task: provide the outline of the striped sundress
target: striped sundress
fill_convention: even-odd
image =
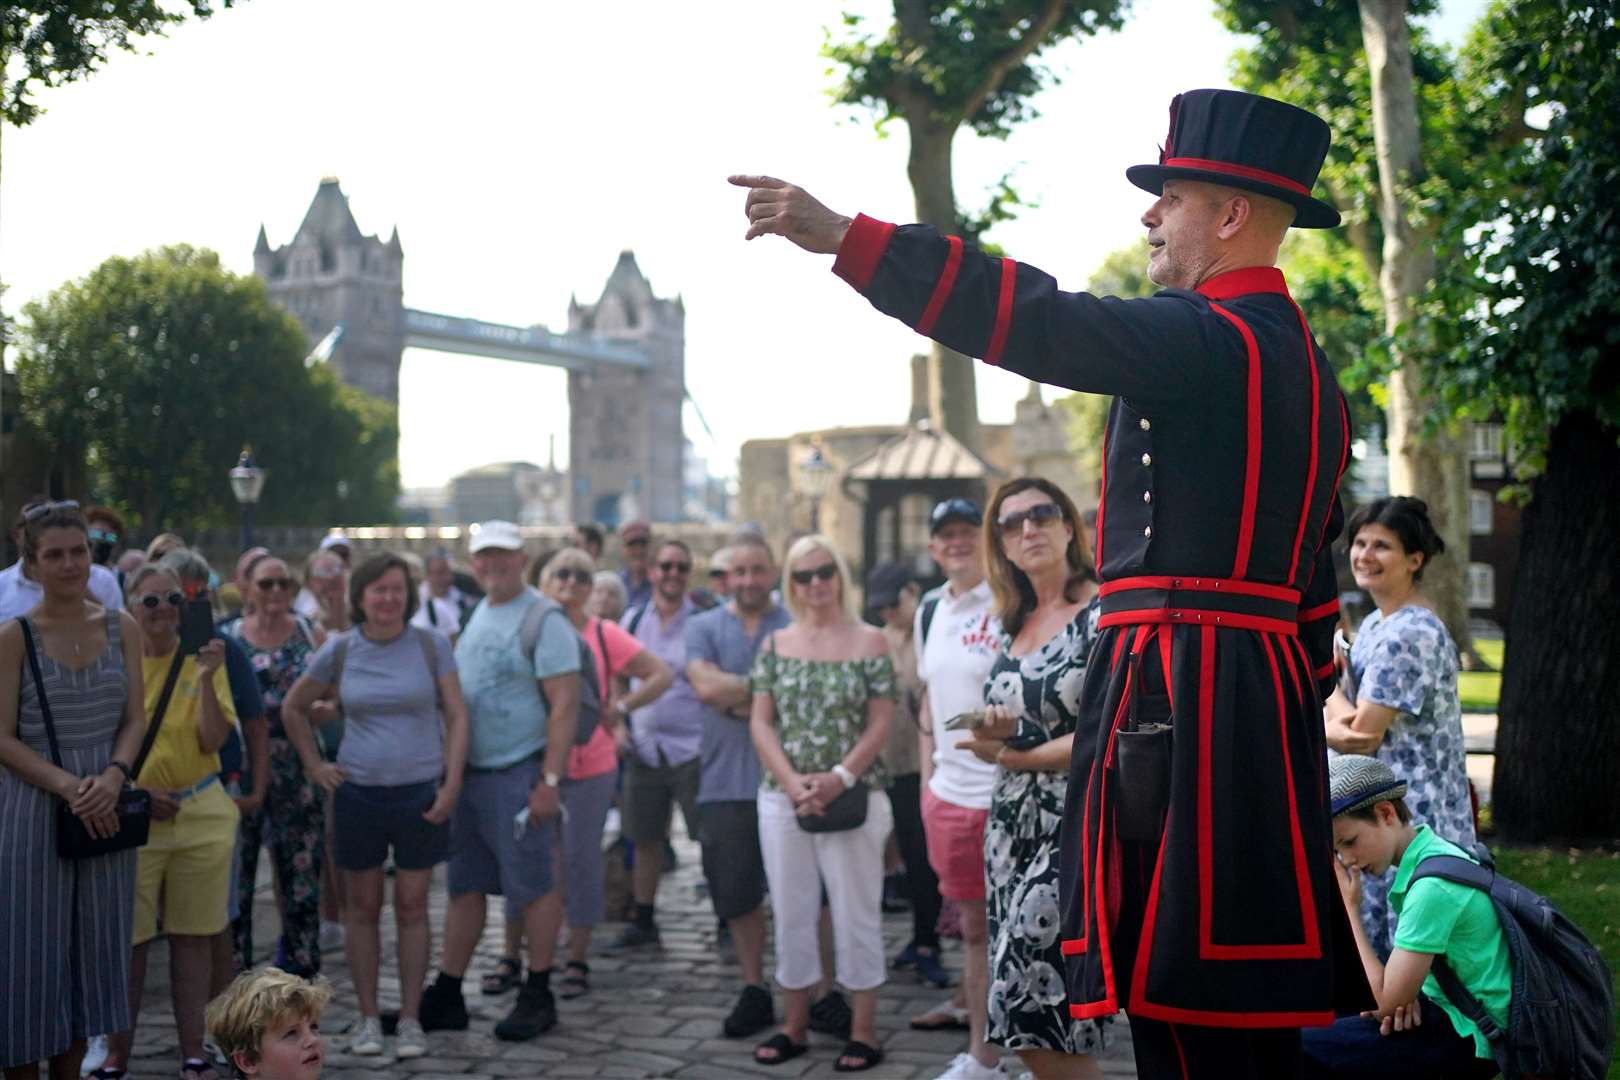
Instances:
[[[73,1040],[130,1028],[128,992],[136,850],[128,850],[87,860],[65,860],[56,855],[55,796],[11,774],[0,774],[0,925],[0,1066],[13,1068],[66,1052]],[[107,767],[123,716],[128,688],[120,636],[120,613],[109,609],[106,613],[107,646],[94,661],[78,669],[59,664],[39,649],[40,667],[66,771],[81,776],[96,775]],[[51,751],[26,653],[21,663],[18,738],[49,761]]]

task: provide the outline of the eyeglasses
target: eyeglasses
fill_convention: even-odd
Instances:
[[[559,568],[553,572],[554,579],[564,583],[573,582],[581,584],[589,584],[594,580],[592,572],[580,569],[566,568]]]
[[[646,538],[636,538],[623,541],[625,547],[635,547],[646,546],[650,541]]]
[[[657,564],[658,568],[665,573],[686,574],[690,572],[692,563],[683,561],[664,561]]]
[[[1020,511],[1012,512],[999,518],[998,524],[1003,536],[1010,537],[1022,532],[1025,522],[1031,522],[1038,528],[1042,528],[1056,521],[1061,520],[1063,516],[1061,508],[1053,502],[1044,502]]]
[[[183,593],[178,591],[172,591],[161,597],[156,594],[148,594],[139,598],[140,604],[149,610],[157,609],[162,603],[166,602],[173,607],[179,607],[184,603],[185,597]]]
[[[814,580],[829,581],[838,573],[836,564],[829,562],[813,569],[792,571],[790,576],[794,582],[802,586],[808,585]]]
[[[293,580],[287,577],[269,577],[254,581],[256,587],[264,591],[277,590],[291,590],[295,584]]]
[[[80,503],[74,500],[64,500],[62,501],[50,501],[39,503],[24,510],[22,516],[24,521],[32,521],[58,510],[80,510]]]
[[[952,519],[962,519],[976,526],[982,524],[982,513],[977,503],[969,499],[961,497],[953,497],[937,503],[930,515],[930,531],[937,531],[943,524]]]
[[[103,530],[91,527],[88,531],[88,539],[93,543],[106,543],[114,546],[119,541],[119,535],[116,531]]]

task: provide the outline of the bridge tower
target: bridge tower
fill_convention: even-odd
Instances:
[[[272,250],[262,224],[254,252],[254,273],[265,281],[268,294],[300,320],[313,347],[339,325],[343,327],[341,344],[330,361],[341,380],[397,406],[399,371],[404,343],[404,310],[402,288],[402,252],[397,227],[387,242],[361,233],[336,177],[323,178],[300,226],[290,242]]]
[[[671,522],[683,518],[684,303],[678,295],[674,299],[657,298],[630,250],[622,251],[597,303],[587,305],[570,298],[568,333],[591,335],[632,346],[649,359],[646,369],[615,368],[599,365],[569,372],[570,460],[573,517],[576,521],[593,520],[613,526],[634,517]]]

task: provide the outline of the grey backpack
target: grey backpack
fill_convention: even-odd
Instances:
[[[525,658],[531,660],[539,640],[544,621],[554,615],[562,619],[563,624],[576,639],[579,655],[579,685],[577,723],[574,744],[580,747],[590,740],[599,724],[601,709],[600,685],[593,652],[584,637],[578,634],[563,608],[554,601],[542,594],[536,593],[540,600],[526,612],[520,631],[520,643]]]

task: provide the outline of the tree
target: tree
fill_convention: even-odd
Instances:
[[[1063,413],[1069,446],[1079,462],[1079,471],[1086,476],[1100,476],[1107,416],[1111,399],[1108,395],[1074,392],[1056,399],[1052,404]],[[1103,262],[1087,281],[1086,291],[1095,295],[1134,298],[1152,296],[1158,289],[1147,277],[1147,255],[1144,245],[1139,242],[1115,250],[1105,257]]]
[[[306,342],[296,321],[269,300],[260,281],[227,272],[213,252],[179,246],[109,260],[86,276],[23,308],[16,371],[32,431],[59,463],[83,457],[86,493],[127,509],[142,529],[223,525],[238,515],[225,475],[246,443],[270,475],[257,515],[265,524],[390,520],[397,491],[397,423],[393,408],[340,385],[324,366],[305,368]]]
[[[1559,0],[1521,0],[1493,5],[1463,51],[1467,109],[1490,117],[1505,101],[1550,115],[1544,132],[1522,125],[1509,132],[1505,151],[1477,157],[1469,198],[1456,204],[1438,230],[1443,247],[1459,254],[1441,263],[1426,328],[1439,344],[1437,382],[1452,407],[1504,420],[1528,494],[1499,704],[1493,791],[1493,818],[1500,833],[1522,841],[1620,836],[1620,501],[1612,492],[1620,467],[1620,218],[1613,206],[1620,183],[1620,29],[1613,6]]]
[[[1044,50],[1062,41],[1122,26],[1126,0],[894,0],[894,23],[879,35],[869,32],[860,16],[845,14],[843,39],[828,39],[824,53],[847,69],[834,98],[841,104],[864,106],[877,112],[879,131],[897,118],[906,124],[910,139],[907,169],[919,221],[974,240],[990,225],[1009,216],[1018,196],[1005,177],[988,209],[974,220],[960,214],[953,184],[952,147],[956,132],[965,125],[981,136],[1004,138],[1018,122],[1037,115],[1029,100],[1055,78],[1038,60]],[[929,358],[929,409],[935,421],[971,448],[978,448],[978,426],[973,364],[968,358],[934,343]]]

